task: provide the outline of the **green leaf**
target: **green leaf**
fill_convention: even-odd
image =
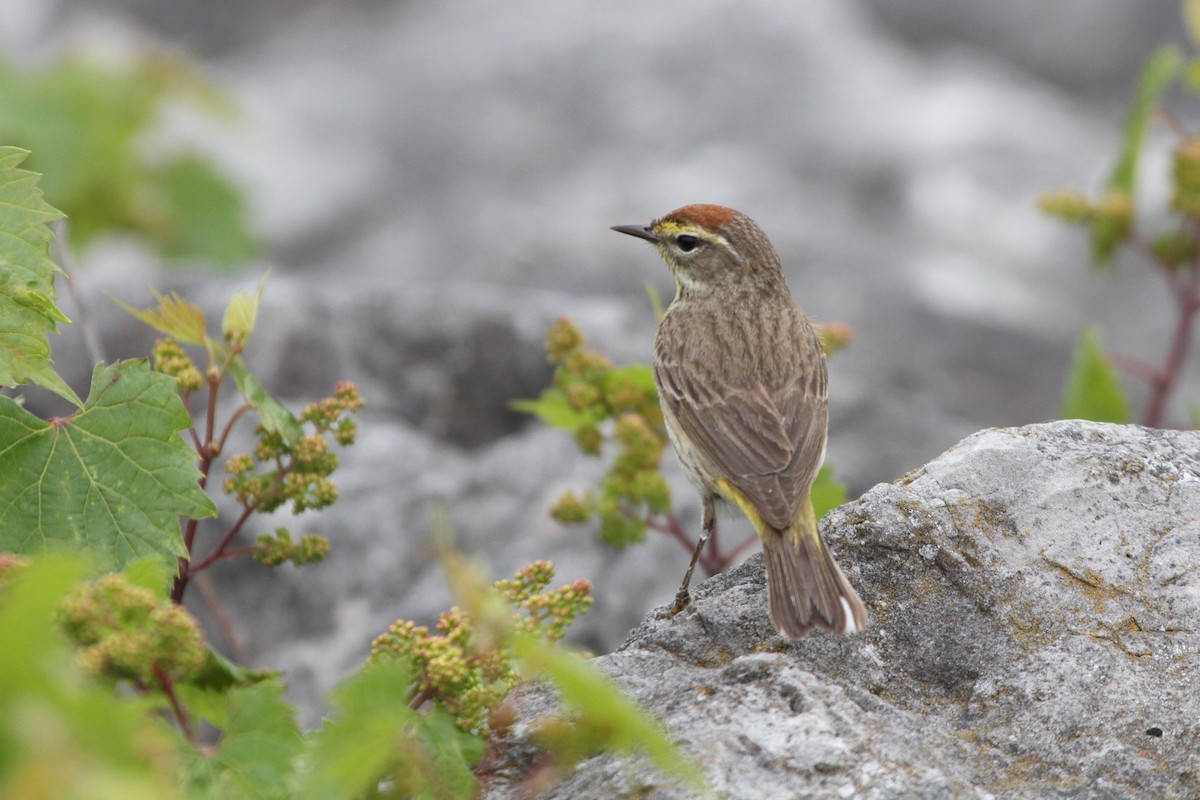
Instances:
[[[226,263],[253,252],[254,243],[247,231],[243,206],[235,188],[195,155],[181,156],[146,147],[147,134],[155,131],[164,105],[187,102],[205,112],[224,112],[213,99],[216,95],[184,60],[157,53],[114,66],[71,57],[32,71],[0,63],[0,142],[16,144],[33,152],[29,166],[46,174],[43,183],[48,199],[69,216],[71,244],[82,248],[102,235],[116,231],[137,233],[174,259],[196,257]]]
[[[603,417],[598,413],[579,411],[572,406],[564,393],[555,388],[548,388],[542,392],[537,400],[514,400],[509,403],[509,407],[519,412],[533,414],[552,427],[571,430],[599,423]]]
[[[816,519],[821,519],[825,514],[847,502],[848,496],[848,486],[834,478],[832,468],[828,463],[821,468],[810,489],[810,494],[813,504]]]
[[[47,331],[58,332],[57,324],[70,322],[56,306],[55,274],[62,271],[50,260],[49,249],[53,235],[48,225],[63,215],[44,201],[37,174],[17,168],[29,153],[14,147],[0,147],[0,387],[32,382],[51,390],[78,406],[82,403],[75,393],[52,368],[51,351]]]
[[[1132,196],[1135,192],[1138,161],[1148,126],[1162,96],[1181,68],[1183,60],[1178,48],[1169,44],[1155,52],[1144,63],[1133,103],[1128,113],[1124,126],[1124,136],[1120,154],[1108,181],[1108,188]]]
[[[197,156],[190,155],[176,159],[161,173],[161,184],[173,213],[166,227],[163,245],[166,254],[172,258],[201,259],[220,264],[235,265],[257,254],[258,244],[246,224],[247,216],[244,201],[239,192],[208,162]]]
[[[266,279],[265,274],[256,291],[252,293],[241,291],[236,291],[227,307],[223,318],[222,329],[223,334],[228,341],[245,345],[253,333]]]
[[[1192,428],[1196,430],[1200,430],[1200,403],[1193,402],[1189,406],[1189,417]]]
[[[283,700],[283,684],[272,681],[232,690],[225,695],[228,711],[219,746],[210,756],[195,750],[189,772],[193,788],[213,798],[253,800],[290,797],[295,771],[294,763],[302,744],[293,708]]]
[[[261,423],[266,430],[281,433],[288,442],[296,442],[303,434],[302,427],[294,415],[279,401],[268,392],[248,368],[241,356],[236,356],[230,361],[229,371],[245,400],[257,411]]]
[[[1099,328],[1091,325],[1083,331],[1077,344],[1063,402],[1062,419],[1082,419],[1103,422],[1126,423],[1129,418],[1129,403],[1122,388],[1116,371],[1103,350]]]
[[[484,754],[483,740],[459,730],[449,713],[436,709],[418,714],[409,707],[413,690],[409,668],[399,659],[377,658],[336,690],[331,700],[337,715],[309,740],[299,798],[336,800],[371,796],[382,779],[391,786],[390,796],[428,800],[468,800],[478,794],[478,783],[470,769]]]
[[[59,548],[87,551],[100,569],[118,569],[141,557],[154,554],[170,562],[186,553],[180,532],[179,517],[198,518],[216,514],[214,503],[200,488],[195,453],[179,434],[191,422],[175,390],[175,379],[151,371],[144,359],[96,366],[88,399],[82,410],[67,418],[42,421],[8,398],[0,398],[0,550],[29,554]]]
[[[183,343],[197,345],[203,344],[206,333],[206,325],[203,313],[197,306],[185,300],[174,291],[164,297],[156,289],[150,289],[159,303],[155,309],[140,310],[132,307],[118,299],[114,301],[132,315],[147,325]]]
[[[602,734],[604,751],[625,754],[643,753],[664,773],[679,778],[698,790],[704,789],[705,781],[699,768],[679,750],[666,734],[663,728],[623,694],[614,682],[576,654],[547,644],[534,635],[514,635],[514,650],[522,661],[522,673],[528,679],[549,678],[565,704],[578,713],[578,726]]]
[[[654,380],[652,366],[644,364],[632,364],[611,368],[604,377],[606,389],[618,383],[629,383],[647,392],[653,397],[657,397],[657,388]]]

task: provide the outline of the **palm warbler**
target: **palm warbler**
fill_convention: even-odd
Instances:
[[[646,226],[615,226],[613,230],[653,242],[676,279],[676,295],[659,326],[655,344],[654,373],[669,438],[687,477],[700,493],[703,505],[702,534],[676,601],[676,612],[689,603],[688,587],[697,559],[715,527],[717,504],[737,506],[750,520],[762,540],[769,591],[769,615],[774,628],[788,638],[799,639],[816,625],[841,635],[864,629],[868,618],[865,606],[834,560],[818,530],[809,491],[825,455],[828,414],[827,371],[823,349],[811,323],[791,298],[777,252],[757,224],[739,211],[716,205],[690,205],[672,212]]]

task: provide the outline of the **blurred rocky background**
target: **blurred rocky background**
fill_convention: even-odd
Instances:
[[[671,598],[687,555],[662,537],[620,554],[604,548],[588,530],[562,528],[544,513],[556,494],[594,479],[601,466],[578,455],[568,438],[507,410],[509,399],[535,396],[548,380],[541,335],[552,320],[566,313],[616,361],[649,361],[655,321],[645,285],[670,297],[672,281],[652,250],[608,231],[611,224],[643,222],[688,202],[737,206],[760,222],[781,252],[796,299],[818,320],[851,325],[855,342],[831,361],[832,417],[828,458],[854,495],[913,470],[975,430],[1055,418],[1073,343],[1086,322],[1103,322],[1107,345],[1157,361],[1164,352],[1172,321],[1166,293],[1141,262],[1122,258],[1109,276],[1089,269],[1085,236],[1037,213],[1038,192],[1064,186],[1097,189],[1113,162],[1140,62],[1156,45],[1184,39],[1177,3],[883,0],[609,2],[602,4],[281,0],[0,0],[0,57],[33,66],[76,51],[111,58],[152,50],[184,54],[237,108],[232,119],[172,107],[147,148],[187,141],[219,163],[244,190],[264,256],[233,274],[196,265],[169,268],[133,239],[108,238],[79,255],[76,275],[86,314],[111,358],[145,355],[151,338],[108,298],[146,305],[150,286],[179,290],[217,316],[232,290],[252,288],[269,269],[265,303],[249,358],[270,390],[296,404],[325,395],[340,378],[359,381],[368,402],[358,445],[344,454],[338,506],[293,527],[330,535],[333,554],[317,567],[272,570],[235,562],[212,571],[251,662],[284,669],[295,698],[312,710],[328,687],[361,663],[371,637],[400,615],[425,621],[450,602],[429,544],[431,500],[447,503],[457,542],[501,576],[538,557],[556,561],[561,579],[590,578],[598,601],[575,635],[597,653],[611,650],[650,608]],[[83,392],[91,366],[78,325],[56,341],[56,361]],[[698,524],[698,505],[671,460],[677,506],[687,525]],[[1150,195],[1167,183],[1165,156],[1143,170]],[[1200,396],[1200,374],[1186,374],[1182,396]],[[1176,425],[1187,420],[1182,402],[1168,414]],[[67,314],[85,316],[64,296]]]

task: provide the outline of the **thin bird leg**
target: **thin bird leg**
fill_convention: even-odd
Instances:
[[[704,498],[702,509],[702,532],[694,551],[680,588],[677,593],[671,615],[676,615],[684,610],[691,602],[689,586],[696,565],[711,535],[715,532],[716,522],[715,508],[713,500],[709,498]]]

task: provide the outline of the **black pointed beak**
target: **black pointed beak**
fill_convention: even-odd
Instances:
[[[652,231],[649,226],[631,225],[620,225],[611,227],[612,230],[646,240],[657,244],[661,241],[659,236]]]

